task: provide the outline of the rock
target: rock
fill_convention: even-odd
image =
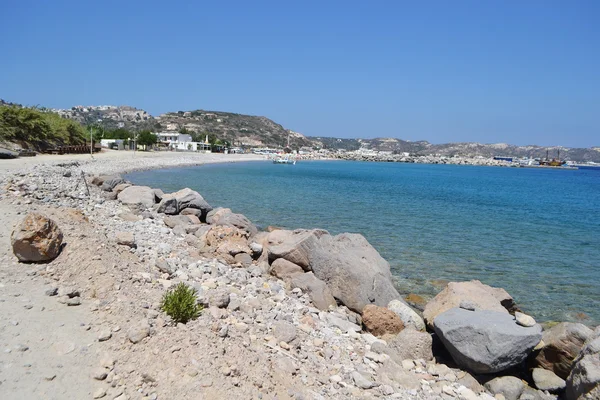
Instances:
[[[80,297],[72,297],[74,298],[69,298],[66,302],[67,306],[76,306],[81,305],[81,301]]]
[[[423,320],[411,307],[404,303],[398,300],[392,300],[387,306],[388,310],[389,309],[398,315],[402,321],[405,327],[412,327],[419,331],[425,331],[425,325]]]
[[[519,379],[515,377],[511,376],[505,376],[503,377],[499,377],[491,380],[484,385],[486,389],[490,391],[493,395],[502,394],[506,400],[518,400],[522,393],[526,385]]]
[[[244,215],[234,213],[228,208],[218,208],[209,212],[206,217],[206,222],[212,225],[234,227],[246,231],[251,236],[259,232],[255,225],[250,222]]]
[[[109,340],[112,336],[112,334],[110,330],[103,330],[105,331],[101,331],[98,337],[98,341],[101,342],[103,342]]]
[[[565,388],[566,384],[565,380],[559,377],[551,371],[541,368],[534,368],[532,372],[532,377],[536,387],[540,390],[546,390],[554,393],[559,391]]]
[[[573,360],[577,357],[585,342],[592,336],[593,332],[590,328],[580,323],[562,322],[543,332],[543,336],[544,346],[535,357],[533,361],[533,366],[550,370],[563,379],[567,378],[572,368]]]
[[[126,183],[122,183],[117,185],[111,190],[118,195],[119,193],[128,187],[132,186],[132,184]]]
[[[384,307],[369,304],[364,307],[362,311],[362,321],[369,332],[376,336],[380,337],[386,334],[394,335],[400,332],[404,329],[404,324],[398,315],[394,312]]]
[[[373,382],[366,378],[361,374],[357,371],[353,371],[351,374],[353,380],[356,386],[362,389],[369,389],[375,386]]]
[[[106,175],[101,175],[99,176],[95,176],[92,178],[90,183],[97,186],[101,186],[106,179],[111,177]]]
[[[145,321],[137,326],[130,328],[127,334],[129,340],[134,344],[138,343],[150,335],[150,327]]]
[[[230,296],[228,292],[224,291],[220,291],[213,293],[210,297],[209,302],[210,306],[214,306],[220,308],[226,308],[228,305],[230,301]]]
[[[153,189],[149,187],[145,186],[130,186],[125,189],[117,195],[118,200],[123,204],[128,206],[132,209],[139,211],[143,211],[152,207],[155,203],[155,195]]]
[[[125,182],[125,181],[122,177],[118,175],[114,175],[114,176],[105,177],[103,182],[100,187],[103,191],[109,192],[113,191],[113,190],[117,185],[126,183]]]
[[[202,220],[202,210],[193,208],[186,208],[180,211],[180,215],[191,215],[195,216],[200,220]]]
[[[164,258],[158,258],[155,263],[155,264],[157,268],[160,272],[170,274],[168,275],[173,275],[175,271],[170,265]]]
[[[355,312],[360,312],[368,304],[385,306],[392,300],[400,297],[393,285],[389,265],[367,241],[362,235],[344,233],[333,237],[323,230],[297,230],[293,231],[277,230],[268,234],[266,241],[270,261],[283,258],[301,267],[306,271],[312,271],[317,278],[325,282],[337,300]]]
[[[115,235],[117,243],[117,244],[122,245],[123,245],[134,248],[137,247],[135,241],[134,234],[130,232],[117,232]]]
[[[163,218],[163,221],[165,225],[172,229],[179,225],[188,225],[192,224],[192,222],[188,215],[175,215],[173,216],[167,216]]]
[[[327,310],[332,306],[336,306],[336,301],[326,284],[322,281],[316,278],[312,272],[308,272],[293,276],[291,279],[290,284],[292,288],[298,288],[309,295],[311,301],[315,307],[321,310]],[[275,261],[283,260],[284,259],[279,259]]]
[[[95,391],[94,391],[93,395],[93,399],[98,399],[102,398],[106,396],[106,391],[104,388],[100,388]]]
[[[310,267],[311,261],[310,256],[317,250],[319,238],[324,235],[328,235],[327,231],[316,229],[312,230],[296,230],[292,231],[286,230],[277,230],[273,231],[267,236],[266,240],[268,244],[269,258],[272,260],[282,258],[294,264],[298,265],[306,271],[311,271]]]
[[[135,222],[139,221],[143,219],[143,217],[129,212],[127,212],[119,214],[119,217],[125,221],[131,222]]]
[[[426,361],[433,360],[432,345],[432,338],[429,333],[418,331],[411,327],[407,327],[392,339],[388,341],[388,345],[383,348],[383,352],[391,357],[397,364],[402,364],[403,360],[416,360],[421,359]]]
[[[273,261],[269,270],[270,274],[287,281],[297,275],[303,274],[304,270],[299,266],[283,258],[280,258]]]
[[[14,255],[22,262],[39,262],[50,261],[57,257],[61,249],[63,239],[63,235],[57,224],[52,220],[38,213],[33,212],[28,214],[13,230],[11,236],[11,243]]]
[[[98,367],[100,368],[97,368],[92,371],[92,377],[97,380],[105,380],[108,374],[106,369],[102,368]]]
[[[252,251],[254,256],[257,257],[261,255],[263,251],[263,246],[260,244],[255,242],[251,242],[249,245],[249,246]]]
[[[208,249],[204,250],[212,251],[219,254],[229,255],[234,256],[240,253],[252,253],[247,243],[248,235],[246,231],[234,227],[222,226],[211,226],[204,237],[199,237],[200,241],[204,240]]]
[[[475,373],[493,373],[501,371],[523,362],[541,339],[541,327],[538,325],[528,328],[515,324],[512,316],[505,312],[483,310],[479,311],[469,311],[458,308],[453,308],[437,316],[434,321],[434,329],[444,345],[458,365]]]
[[[360,326],[351,322],[346,319],[344,319],[337,315],[332,313],[328,313],[325,317],[328,324],[338,328],[344,333],[351,331],[352,332],[359,332],[362,330]]]
[[[158,207],[157,212],[160,213],[164,213],[170,215],[175,215],[179,213],[178,203],[176,198],[164,196],[161,200]]]
[[[246,268],[252,265],[253,260],[251,256],[249,254],[245,253],[237,253],[234,258],[235,262],[236,262],[242,265],[242,267]]]
[[[58,293],[58,288],[56,287],[50,287],[45,290],[44,294],[48,296],[56,296]]]
[[[201,218],[202,222],[206,222],[206,216],[212,209],[212,208],[199,193],[188,188],[185,188],[174,193],[169,194],[165,194],[162,196],[161,203],[165,202],[168,199],[174,199],[176,206],[171,205],[171,207],[175,207],[178,213],[187,208],[193,208],[201,211]]]
[[[574,361],[571,372],[566,381],[566,400],[589,399],[600,399],[600,329],[597,327],[592,337],[587,341]]]
[[[58,290],[57,294],[62,297],[63,296],[67,296],[68,298],[79,297],[80,295],[80,291],[76,287],[70,286],[61,286]]]
[[[508,310],[515,310],[514,300],[504,289],[498,288],[494,288],[484,284],[477,280],[467,282],[451,282],[434,298],[428,302],[423,313],[424,318],[429,328],[433,328],[433,322],[436,316],[452,308],[459,307],[462,301],[469,301],[479,310],[488,310],[508,313]]]
[[[282,342],[289,343],[295,339],[297,335],[297,330],[295,326],[288,322],[284,321],[276,321],[272,327],[273,333],[278,342]]]
[[[519,312],[515,312],[515,315],[516,323],[522,326],[527,327],[532,327],[537,324],[536,323],[535,319],[532,317],[523,313]]]

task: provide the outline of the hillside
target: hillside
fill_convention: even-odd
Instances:
[[[265,117],[217,111],[197,110],[193,111],[165,113],[156,118],[164,130],[179,130],[184,129],[189,132],[201,134],[214,134],[222,140],[228,141],[236,145],[255,146],[286,147],[289,134],[289,143],[291,148],[298,148],[304,146],[311,146],[312,142],[301,134],[286,129],[281,125]]]
[[[248,147],[264,146],[277,147],[287,146],[288,134],[290,147],[297,148],[313,144],[301,134],[287,130],[281,125],[265,117],[247,115],[225,112],[203,110],[170,112],[154,117],[144,110],[129,106],[77,106],[70,109],[61,109],[53,110],[65,118],[75,120],[84,125],[97,124],[108,130],[123,128],[130,131],[138,131],[143,130],[184,132],[201,136],[212,135],[223,141],[227,141],[235,145],[242,145]]]
[[[546,147],[534,145],[524,146],[517,146],[503,143],[491,144],[485,144],[469,142],[438,144],[433,144],[426,141],[408,141],[392,138],[356,139],[344,139],[317,137],[309,137],[313,142],[315,146],[331,149],[341,149],[350,151],[359,149],[400,153],[408,153],[415,155],[463,156],[470,157],[482,156],[487,158],[495,156],[506,156],[524,158],[534,158],[545,157],[547,150],[550,158],[556,157],[560,150],[560,158],[568,161],[589,162],[600,162],[600,148],[571,148],[560,146],[554,146]]]

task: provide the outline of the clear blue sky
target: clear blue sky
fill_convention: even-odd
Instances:
[[[600,146],[600,0],[551,1],[369,1],[213,1],[209,2],[145,1],[0,1],[0,98],[25,104],[64,108],[75,105],[126,104],[145,109],[154,115],[169,111],[205,109],[264,115],[289,128],[313,136],[362,137],[394,137],[435,142],[468,141],[577,146]]]

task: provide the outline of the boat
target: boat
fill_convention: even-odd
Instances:
[[[558,167],[562,166],[567,163],[565,162],[567,161],[561,161],[560,158],[560,149],[558,149],[558,154],[556,159],[553,158],[551,161],[549,158],[548,149],[546,153],[546,158],[539,161],[539,164],[542,166]]]
[[[296,160],[291,160],[293,159],[278,157],[280,158],[273,159],[273,163],[276,164],[289,164],[294,165],[296,164]]]

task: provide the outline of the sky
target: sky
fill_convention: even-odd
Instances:
[[[349,138],[393,137],[437,143],[465,141],[581,147],[600,146],[600,0],[454,1],[257,1],[64,1],[0,0],[0,98],[13,102],[64,109],[76,105],[132,105],[156,115],[171,111],[202,109],[266,116],[290,129],[311,136],[329,136]]]

